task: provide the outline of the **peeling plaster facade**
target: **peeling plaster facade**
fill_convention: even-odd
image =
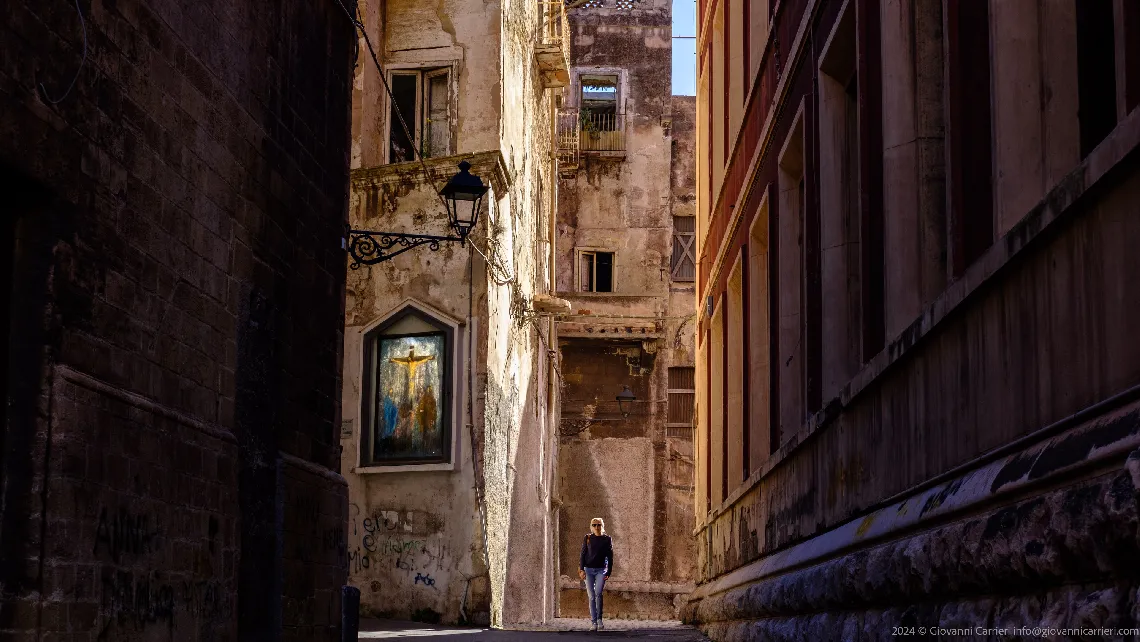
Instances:
[[[558,337],[563,381],[558,466],[558,614],[563,617],[589,617],[585,591],[577,577],[580,548],[592,517],[602,517],[615,542],[615,570],[607,586],[605,617],[648,619],[675,619],[678,596],[692,588],[695,544],[692,540],[692,428],[667,428],[670,369],[693,366],[692,282],[672,280],[673,217],[694,214],[693,151],[695,101],[671,94],[671,31],[671,1],[645,0],[634,4],[603,2],[570,10],[572,41],[571,84],[563,92],[562,108],[572,124],[580,118],[573,111],[582,108],[583,75],[614,78],[620,132],[594,133],[593,146],[621,148],[591,152],[590,134],[584,129],[576,167],[563,167],[559,184],[557,231],[557,295],[573,302],[573,314],[559,318]],[[612,292],[582,291],[583,252],[613,253]],[[628,419],[622,417],[614,398],[627,385],[638,398]],[[609,144],[619,133],[625,145]]]
[[[554,457],[552,356],[546,348],[551,327],[529,309],[532,294],[550,292],[549,222],[556,190],[551,157],[552,100],[539,75],[533,52],[542,17],[540,4],[533,1],[472,2],[468,0],[371,0],[359,5],[362,19],[385,69],[449,68],[449,154],[426,160],[433,181],[426,180],[418,162],[388,163],[389,100],[363,40],[355,77],[349,222],[357,229],[446,234],[445,210],[436,195],[464,158],[490,188],[472,244],[444,244],[437,253],[421,246],[384,263],[349,270],[347,285],[342,463],[349,486],[348,547],[350,582],[362,590],[362,614],[382,617],[490,624],[541,622],[553,612],[552,553],[548,510]],[[456,327],[454,445],[449,462],[443,465],[391,467],[361,466],[364,334],[408,304]]]
[[[1139,616],[1137,510],[1140,500],[1140,345],[1134,331],[1140,177],[1140,56],[1133,50],[1140,13],[1128,2],[812,0],[770,3],[700,0],[697,182],[699,233],[698,303],[703,308],[698,331],[697,586],[682,613],[716,640],[888,639],[902,627],[1133,627]],[[993,631],[976,639],[1009,639]]]

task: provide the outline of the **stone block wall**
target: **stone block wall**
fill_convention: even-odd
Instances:
[[[190,640],[337,639],[345,561],[337,546],[324,547],[346,520],[343,481],[336,472],[344,266],[341,242],[347,173],[352,27],[335,1],[287,0],[269,14],[250,2],[39,2],[5,4],[0,22],[0,180],[5,196],[1,250],[7,279],[7,411],[0,479],[0,635],[6,639],[127,640],[167,637]],[[297,529],[295,493],[311,493],[317,506]]]
[[[673,599],[691,585],[696,546],[692,538],[692,438],[682,430],[668,428],[669,368],[693,366],[693,284],[672,279],[673,218],[693,214],[694,99],[671,96],[671,68],[660,63],[672,52],[671,3],[654,0],[632,4],[594,3],[571,10],[571,86],[564,91],[564,106],[579,108],[582,74],[604,74],[618,77],[617,104],[625,148],[620,151],[581,151],[579,166],[561,175],[557,224],[557,295],[572,301],[574,316],[559,321],[558,328],[564,382],[559,457],[559,615],[566,617],[588,616],[584,590],[577,577],[580,547],[592,517],[603,517],[616,544],[613,586],[625,586],[607,606],[608,616],[667,620],[676,616]],[[613,252],[613,292],[580,292],[578,249]],[[613,399],[627,385],[638,399],[628,417],[622,417]]]

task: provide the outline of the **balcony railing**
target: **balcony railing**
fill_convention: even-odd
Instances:
[[[603,113],[593,112],[587,109],[564,109],[559,111],[558,128],[558,138],[560,166],[567,170],[578,167],[580,152],[624,152],[626,148],[625,114],[617,113]]]
[[[560,0],[538,0],[542,21],[535,48],[535,57],[546,89],[569,86],[569,48],[571,35],[564,2]]]
[[[580,144],[580,127],[578,109],[564,109],[558,111],[557,141],[559,165],[560,170],[575,170],[579,167]]]
[[[624,115],[619,113],[598,113],[587,110],[581,110],[579,116],[581,147],[582,151],[625,151],[625,138]]]

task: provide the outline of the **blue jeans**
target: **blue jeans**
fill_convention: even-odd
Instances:
[[[606,576],[607,568],[592,568],[588,567],[584,569],[586,576],[585,582],[588,595],[591,620],[594,624],[602,620],[603,592]]]

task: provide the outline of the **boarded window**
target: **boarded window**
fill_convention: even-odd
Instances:
[[[692,282],[695,278],[695,217],[689,217],[673,216],[673,249],[671,265],[671,277],[673,281]]]
[[[691,367],[671,367],[668,371],[668,412],[666,428],[666,436],[687,439],[692,439],[694,420],[695,390],[695,369]]]

